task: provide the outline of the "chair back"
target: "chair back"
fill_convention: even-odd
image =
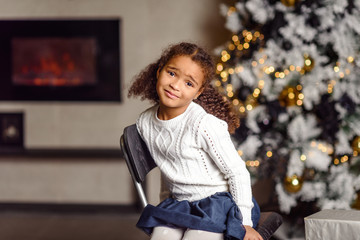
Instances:
[[[142,139],[137,130],[136,123],[125,128],[122,136],[120,142],[121,147],[123,154],[128,166],[130,172],[137,182],[140,183],[144,181],[146,176],[152,169],[156,167],[156,165],[145,143]]]

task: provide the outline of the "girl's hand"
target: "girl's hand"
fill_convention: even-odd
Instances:
[[[246,229],[246,233],[244,239],[245,240],[263,240],[263,239],[259,233],[254,229],[251,227],[247,225],[244,225],[245,229]]]

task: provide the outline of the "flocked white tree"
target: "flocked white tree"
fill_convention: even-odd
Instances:
[[[276,183],[276,192],[280,210],[287,214],[301,202],[314,202],[319,209],[330,208],[348,209],[355,204],[356,194],[360,189],[360,38],[360,0],[244,0],[236,2],[234,6],[221,5],[221,12],[226,18],[226,26],[233,34],[232,39],[223,46],[216,49],[219,59],[217,66],[218,79],[215,84],[220,91],[227,95],[238,112],[242,123],[233,137],[239,151],[255,178],[272,178]]]

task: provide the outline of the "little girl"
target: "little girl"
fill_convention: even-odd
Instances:
[[[250,177],[244,162],[239,156],[230,138],[230,134],[240,125],[228,102],[211,86],[215,68],[211,56],[195,44],[187,43],[180,43],[169,47],[155,63],[151,64],[137,76],[129,91],[129,96],[140,96],[142,100],[146,99],[152,101],[155,105],[142,113],[137,121],[137,127],[139,132],[161,172],[163,184],[160,195],[168,195],[158,206],[147,205],[136,225],[150,235],[152,240],[182,240],[258,239],[262,240],[261,236],[253,229],[257,224],[260,214],[258,205],[252,197]]]

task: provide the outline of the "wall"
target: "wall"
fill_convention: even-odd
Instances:
[[[172,0],[70,0],[32,0],[20,1],[0,0],[0,19],[94,18],[118,17],[122,19],[121,36],[121,55],[122,103],[96,103],[74,102],[69,103],[51,102],[0,102],[0,112],[22,111],[25,115],[25,146],[30,149],[35,148],[118,148],[119,137],[124,127],[134,123],[139,113],[150,105],[135,99],[127,99],[127,91],[133,76],[149,63],[158,57],[161,50],[170,43],[182,41],[194,41],[210,49],[224,43],[229,37],[229,33],[224,28],[224,21],[219,12],[218,6],[220,1],[199,0],[195,1],[189,0],[178,1]],[[0,157],[0,202],[77,202],[129,204],[133,201],[132,188],[124,162],[104,159],[93,160],[79,159],[62,161],[61,159],[16,159]],[[150,178],[150,190],[155,193],[158,185],[158,173],[154,172]],[[157,194],[150,195],[151,202],[157,201]]]

